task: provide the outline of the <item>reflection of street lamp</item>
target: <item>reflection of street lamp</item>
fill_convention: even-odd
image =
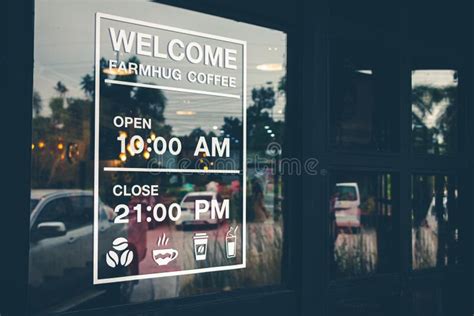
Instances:
[[[130,155],[131,156],[133,157],[135,154],[136,153],[131,150],[131,147],[129,143],[126,147],[126,148]]]
[[[269,63],[265,64],[261,64],[256,66],[257,71],[258,70],[265,71],[282,71],[283,69],[283,65],[280,63]]]
[[[126,154],[124,153],[120,153],[119,157],[122,162],[125,162],[127,159]]]
[[[177,112],[176,110],[176,115],[185,116],[192,116],[196,114],[196,112],[192,111],[178,110]]]
[[[117,76],[127,76],[132,74],[133,73],[131,70],[127,69],[110,68],[110,65],[108,68],[104,68],[103,71],[103,73],[110,75]],[[117,64],[120,64],[119,52],[117,50],[116,55]]]
[[[132,72],[130,70],[114,68],[104,68],[103,71],[103,73],[110,75],[117,76],[127,76],[132,74]]]

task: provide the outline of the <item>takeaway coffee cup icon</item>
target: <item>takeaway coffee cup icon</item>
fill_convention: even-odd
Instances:
[[[208,239],[208,235],[205,233],[196,233],[193,238],[194,242],[194,248],[195,260],[197,261],[206,260],[207,252]]]

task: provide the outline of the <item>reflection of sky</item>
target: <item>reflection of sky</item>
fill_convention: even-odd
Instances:
[[[426,86],[441,89],[457,86],[458,81],[456,71],[454,70],[416,70],[412,72],[412,87],[415,88],[421,86]],[[412,113],[416,116],[423,122],[424,126],[430,129],[440,127],[442,119],[446,113],[448,107],[452,105],[448,98],[444,98],[438,102],[433,102],[428,111],[423,111],[414,104],[412,106]],[[437,140],[440,144],[444,143],[444,138],[442,134],[437,134]],[[426,97],[431,98],[431,95]]]
[[[432,87],[443,88],[457,85],[457,78],[455,70],[414,70],[411,77],[412,83],[412,87],[423,86],[430,86]]]
[[[284,33],[251,25],[140,0],[124,0],[120,1],[104,0],[99,1],[89,0],[37,0],[36,4],[35,39],[35,58],[34,89],[40,93],[44,103],[42,115],[48,115],[50,111],[48,104],[50,98],[57,95],[53,88],[57,81],[61,81],[69,88],[68,97],[84,97],[80,84],[81,77],[88,73],[92,74],[94,62],[94,35],[95,11],[118,15],[155,23],[173,26],[247,41],[248,69],[247,87],[248,91],[248,104],[251,105],[251,88],[271,84],[275,88],[285,71],[267,72],[255,69],[257,65],[272,63],[285,63],[286,47],[286,37]],[[206,130],[211,130],[213,126],[222,126],[223,113],[215,112],[218,101],[201,95],[175,94],[169,100],[165,113],[166,123],[177,128],[183,118],[176,114],[176,110],[193,111],[201,117],[206,117]],[[284,100],[280,97],[273,111],[274,119],[283,119]],[[187,133],[187,126],[180,126],[182,130],[177,133]]]

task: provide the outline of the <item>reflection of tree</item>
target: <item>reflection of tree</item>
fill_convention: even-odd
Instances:
[[[247,155],[250,159],[247,168],[254,168],[252,161],[252,154],[261,154],[260,158],[264,158],[267,147],[270,143],[276,142],[283,146],[283,134],[284,122],[275,120],[273,116],[273,109],[276,104],[277,93],[270,85],[265,87],[253,88],[251,92],[252,104],[248,107],[246,112],[247,118]],[[273,219],[278,220],[281,214],[281,205],[282,180],[278,170],[279,166],[278,157],[273,156],[266,166],[269,170],[273,170],[273,179],[266,178],[261,185],[267,185],[266,181],[269,180],[270,186],[273,185],[273,192],[269,192],[265,191],[266,203],[273,193]],[[224,124],[221,129],[226,137],[233,139],[241,140],[242,121],[238,118],[230,117],[224,118]],[[256,182],[248,183],[248,187],[250,191],[246,202],[249,216],[250,219],[255,212],[254,205],[252,202],[254,198],[252,189]],[[280,95],[284,95],[286,87],[286,77],[282,77],[278,84],[277,88]],[[237,145],[235,141],[231,143]],[[259,172],[262,170],[254,170]]]
[[[102,152],[102,156],[106,159],[118,159],[118,154],[116,148],[116,139],[118,135],[117,127],[112,126],[113,117],[118,116],[138,117],[140,118],[151,119],[153,132],[166,138],[170,137],[171,131],[171,127],[165,124],[164,113],[167,99],[161,90],[136,87],[130,87],[105,83],[105,79],[117,79],[124,82],[137,82],[137,76],[133,73],[117,75],[107,74],[104,70],[108,68],[107,61],[103,57],[100,61],[100,75],[101,119],[104,124],[101,129],[100,138],[100,147]],[[94,95],[94,82],[91,75],[85,75],[82,79],[81,85],[87,95],[90,96]],[[150,131],[139,129],[134,129],[129,127],[128,131],[130,135],[140,135],[145,139],[149,137]],[[127,159],[126,164],[145,164],[147,160],[139,156],[132,157],[130,155]],[[141,63],[136,57],[131,57],[127,62],[137,63]]]
[[[459,226],[460,219],[456,207],[456,184],[451,177],[438,175],[436,176],[415,176],[413,182],[413,212],[414,256],[413,260],[414,268],[429,268],[437,266],[443,266],[447,264],[447,260],[454,263],[457,261],[457,242],[456,231]]]
[[[267,145],[271,142],[277,142],[281,144],[283,135],[283,122],[275,121],[273,117],[273,109],[276,103],[276,93],[273,87],[262,87],[258,88],[253,88],[251,94],[253,104],[247,108],[247,146],[248,150],[256,150],[258,151],[265,150]],[[240,142],[241,136],[241,119],[233,117],[225,117],[222,128],[224,135],[238,139]],[[283,77],[278,86],[279,92],[284,93],[286,81]]]
[[[32,107],[34,116],[37,117],[39,116],[43,108],[43,102],[41,97],[37,90],[33,92]]]
[[[39,93],[35,94],[34,103],[35,114],[33,120],[33,142],[35,146],[33,152],[33,187],[77,187],[85,184],[90,187],[92,183],[91,173],[85,172],[85,168],[92,168],[91,157],[91,137],[93,133],[93,121],[95,89],[94,74],[85,74],[81,79],[80,86],[86,96],[82,98],[67,97],[69,89],[60,81],[53,88],[57,94],[47,102],[52,114],[41,117],[42,101]],[[100,147],[104,158],[118,161],[117,142],[118,130],[112,124],[113,117],[118,115],[151,119],[154,134],[168,139],[173,135],[172,127],[165,124],[164,112],[167,100],[162,90],[133,87],[127,87],[106,83],[105,79],[118,79],[122,81],[137,82],[137,76],[132,73],[115,75],[106,72],[108,65],[105,59],[100,59],[101,119]],[[267,86],[253,89],[251,93],[252,102],[247,111],[248,132],[247,143],[248,150],[263,151],[268,143],[273,141],[282,142],[283,122],[274,120],[272,112],[276,102],[276,95],[284,93],[286,82],[283,77],[278,84],[278,93],[273,87]],[[204,136],[209,145],[211,137],[229,137],[233,154],[242,149],[242,122],[240,118],[232,117],[225,117],[221,130],[208,132],[198,128],[181,137],[184,152],[179,158],[190,158],[195,163],[195,158],[191,156],[200,136]],[[140,155],[131,156],[127,154],[127,158],[124,164],[144,165],[148,162]],[[68,160],[68,144],[78,145],[78,157],[73,160]],[[135,130],[127,128],[128,135],[141,135],[145,138],[150,136],[148,130]],[[212,181],[212,176],[198,178],[203,186],[205,181]],[[198,163],[202,158],[212,162],[211,157],[198,157]],[[140,63],[133,56],[128,62]],[[275,190],[279,190],[277,180],[274,185]],[[232,156],[228,159],[238,159]]]
[[[80,85],[86,96],[85,98],[67,98],[68,88],[60,81],[53,87],[58,96],[52,98],[48,104],[52,114],[47,117],[41,116],[42,102],[40,95],[36,93],[32,103],[35,115],[33,119],[33,162],[33,187],[77,187],[86,180],[80,178],[85,175],[84,169],[79,173],[80,166],[73,166],[67,163],[72,161],[68,159],[68,148],[69,144],[79,145],[79,156],[74,161],[81,160],[85,162],[89,156],[90,142],[95,85],[94,76],[87,73],[82,79]],[[105,83],[105,79],[115,77],[102,71],[108,67],[106,60],[101,58],[100,65],[101,112],[107,125],[101,130],[101,150],[112,152],[108,148],[116,144],[117,130],[111,126],[112,116],[121,115],[148,118],[152,120],[153,131],[165,137],[171,136],[171,127],[165,124],[164,113],[166,98],[161,90],[153,89],[123,87]],[[121,81],[137,82],[136,75],[131,74],[119,77]],[[129,161],[145,161],[140,157],[130,157]],[[114,150],[115,155],[107,159],[118,159],[118,153]],[[130,131],[135,134],[146,133],[142,130]],[[132,57],[129,62],[139,62],[136,58]]]
[[[454,86],[441,88],[429,86],[418,86],[412,89],[412,108],[413,130],[414,144],[418,152],[427,152],[441,154],[451,150],[454,145],[456,118],[454,105],[456,101],[456,96],[457,88]]]
[[[32,187],[69,187],[78,185],[78,181],[82,181],[78,173],[78,168],[71,168],[67,165],[71,158],[77,157],[69,157],[68,147],[71,143],[80,147],[79,151],[83,155],[87,154],[88,147],[84,141],[89,136],[88,123],[88,119],[92,103],[88,100],[77,98],[67,98],[66,96],[68,89],[62,82],[59,82],[53,87],[59,95],[50,99],[48,105],[51,111],[51,115],[46,117],[41,115],[42,103],[39,93],[33,98],[33,105],[36,113],[32,122],[33,131],[32,138],[33,143],[32,148]]]
[[[183,147],[184,148],[190,150],[194,149],[200,137],[205,137],[208,143],[210,143],[211,138],[217,136],[212,132],[211,131],[208,135],[203,129],[199,128],[196,128],[191,131],[189,135],[187,135],[183,136],[183,141],[182,139]]]
[[[222,127],[223,133],[225,135],[229,135],[229,137],[236,139],[241,139],[242,131],[242,123],[240,119],[233,117],[224,117],[224,123]]]
[[[65,96],[68,91],[67,87],[60,81],[58,81],[54,88],[61,98],[65,98]]]

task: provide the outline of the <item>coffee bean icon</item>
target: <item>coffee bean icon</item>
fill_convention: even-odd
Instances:
[[[122,254],[120,258],[120,264],[125,267],[126,267],[132,262],[133,258],[133,252],[127,249],[122,253]]]
[[[106,261],[107,265],[111,267],[111,268],[115,268],[119,263],[119,259],[118,254],[111,250],[106,255]]]
[[[112,241],[112,246],[114,250],[110,250],[106,255],[106,262],[109,267],[114,268],[120,265],[126,267],[130,265],[133,260],[134,256],[133,252],[128,249],[128,239],[121,237],[119,237]]]
[[[128,248],[128,243],[127,239],[123,238],[124,237],[119,237],[114,240],[112,244],[114,249],[118,251],[122,251]]]

